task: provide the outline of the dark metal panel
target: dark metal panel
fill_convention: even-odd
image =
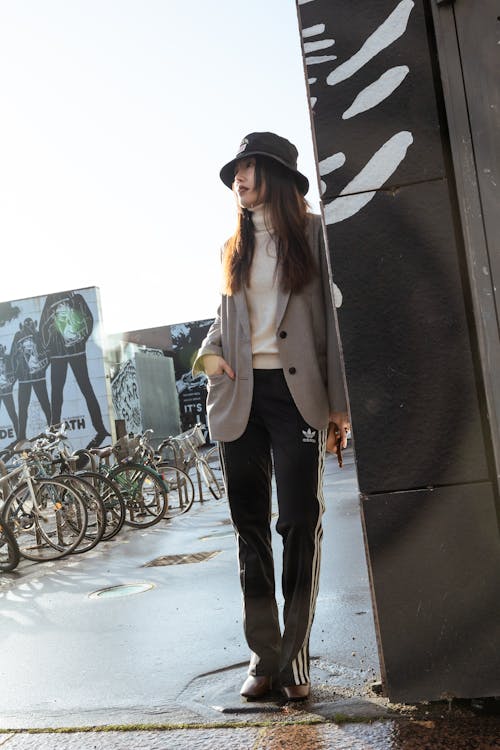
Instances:
[[[454,9],[466,94],[483,217],[489,251],[490,267],[482,270],[491,273],[497,308],[497,327],[500,301],[500,52],[499,44],[500,34],[500,5],[498,0],[477,0],[472,4],[466,0],[457,0]]]
[[[325,205],[342,191],[350,193],[400,185],[442,177],[445,171],[441,148],[439,124],[427,39],[423,3],[406,0],[395,4],[393,0],[351,0],[347,2],[310,2],[300,6],[306,65],[316,133],[323,135],[317,139],[318,157],[326,189],[323,198]],[[341,164],[330,170],[326,161],[336,154],[345,159]]]
[[[333,251],[334,277],[342,290],[343,303],[337,312],[342,339],[353,423],[359,486],[366,493],[485,480],[488,476],[480,417],[446,180],[404,187],[395,192],[380,191],[357,216],[328,228],[329,244]]]
[[[359,480],[362,491],[370,492],[482,480],[487,477],[475,380],[473,373],[454,229],[451,217],[434,83],[423,2],[380,0],[329,3],[317,1],[299,5],[320,172],[325,185],[323,200],[334,278],[344,299],[338,311],[353,420]],[[436,447],[440,447],[440,460],[436,460]]]
[[[412,702],[453,696],[467,698],[500,694],[500,547],[491,484],[481,484],[380,495],[362,498],[362,515],[369,553],[369,564],[376,605],[384,684],[389,697],[395,701]]]
[[[499,694],[499,553],[498,521],[487,461],[479,399],[473,363],[474,342],[469,341],[470,314],[468,289],[463,288],[464,267],[452,174],[446,148],[447,129],[440,130],[437,103],[441,93],[433,73],[435,61],[428,2],[368,0],[298,0],[319,170],[324,183],[323,206],[331,255],[353,422],[358,476],[363,493],[363,516],[384,677],[392,700],[429,700],[452,694],[464,697]],[[496,319],[490,278],[482,272],[487,260],[469,131],[457,128],[454,139],[466,138],[455,165],[474,296],[479,312],[481,354],[497,353],[489,330]],[[460,63],[451,5],[432,3],[433,18],[452,17],[446,33],[447,54],[454,44]],[[444,84],[445,92],[462,87],[462,97],[452,101],[467,114],[461,77],[455,71]],[[485,366],[488,406],[500,403],[500,387],[495,397]]]
[[[461,53],[458,45],[454,15],[452,7],[437,8],[433,5],[433,15],[441,77],[444,94],[459,206],[476,326],[477,340],[481,358],[482,370],[497,480],[500,481],[500,342],[495,297],[499,281],[497,275],[498,251],[488,253],[474,153],[475,146],[470,130],[468,106],[461,68]],[[473,81],[468,95],[470,99],[474,97],[479,81]],[[482,11],[477,7],[482,3],[474,3],[474,11],[478,18],[482,18]],[[500,144],[497,130],[493,143],[498,151]],[[491,27],[498,27],[498,21],[491,21],[491,13],[488,18]],[[493,121],[485,116],[484,123],[486,128]],[[492,84],[497,87],[496,95],[498,98],[498,85],[493,79]],[[497,247],[498,233],[492,246]],[[498,207],[493,207],[494,213],[498,215]],[[456,5],[464,5],[463,0],[459,0]],[[496,280],[493,280],[492,269]]]

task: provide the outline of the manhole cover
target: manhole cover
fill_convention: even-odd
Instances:
[[[212,551],[188,554],[170,555],[159,557],[145,564],[143,567],[165,566],[172,565],[186,564],[203,562],[212,558],[219,554],[220,550]]]
[[[117,585],[98,590],[89,594],[89,598],[111,598],[125,596],[144,592],[154,588],[154,584],[143,582],[141,583],[130,583]]]

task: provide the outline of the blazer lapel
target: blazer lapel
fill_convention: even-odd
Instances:
[[[249,339],[251,335],[250,330],[250,326],[248,310],[245,294],[243,288],[233,294],[234,303],[238,314],[238,318],[246,335],[247,335]]]
[[[279,286],[278,291],[278,295],[276,317],[276,330],[278,329],[281,323],[286,310],[286,309],[290,295],[290,291],[284,292]]]

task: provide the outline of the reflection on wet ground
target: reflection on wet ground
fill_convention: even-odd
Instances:
[[[467,720],[420,720],[375,722],[371,724],[317,725],[278,726],[264,731],[256,748],[260,750],[283,750],[287,749],[300,750],[498,750],[500,746],[500,720],[496,718],[478,718]]]
[[[294,748],[294,750],[326,750],[330,747],[325,742],[325,727],[320,728],[316,726],[297,726],[282,726],[267,730],[261,742],[258,746],[258,750],[276,750],[284,748]]]
[[[386,747],[391,750],[424,750],[428,748],[434,750],[490,750],[500,748],[500,722],[498,718],[484,719],[462,719],[458,722],[450,720],[432,721],[417,721],[406,723],[392,723],[390,743]]]

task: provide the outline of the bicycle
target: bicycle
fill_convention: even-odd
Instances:
[[[54,477],[55,468],[59,466],[60,472],[56,478],[62,479],[66,486],[71,487],[76,491],[84,502],[87,515],[87,524],[85,532],[80,542],[72,551],[73,554],[82,553],[93,549],[103,537],[106,523],[106,516],[103,502],[99,494],[89,481],[80,475],[73,474],[69,469],[69,463],[60,457],[65,452],[61,442],[66,439],[66,428],[65,423],[49,427],[44,433],[26,441],[30,446],[30,461],[32,477],[48,479]],[[53,455],[57,449],[59,453],[59,458],[54,459]],[[68,517],[68,525],[76,522]]]
[[[161,476],[153,468],[135,460],[139,455],[138,448],[142,448],[142,441],[144,436],[131,436],[119,439],[114,445],[103,448],[78,451],[74,454],[81,466],[87,459],[93,472],[110,481],[116,486],[124,503],[125,509],[125,516],[124,523],[133,527],[145,528],[159,522],[165,515],[167,505],[168,487],[163,481]],[[110,463],[113,457],[117,463]]]
[[[16,446],[13,451],[18,457],[20,465],[9,471],[3,478],[4,482],[10,482],[17,477],[19,482],[7,497],[1,512],[0,523],[13,531],[21,556],[34,561],[54,560],[62,557],[76,549],[85,535],[88,517],[85,504],[79,493],[65,481],[67,476],[61,475],[56,479],[37,476],[39,468],[28,455],[32,447],[25,444]]]
[[[203,500],[202,481],[215,499],[221,499],[224,493],[223,484],[218,478],[205,457],[200,454],[198,449],[206,443],[202,425],[198,423],[188,431],[177,436],[168,438],[162,442],[158,448],[158,452],[166,454],[165,464],[181,468],[188,474],[194,468],[197,476],[200,500]]]
[[[99,496],[104,515],[101,532],[98,541],[108,541],[118,534],[125,522],[126,514],[125,502],[116,483],[103,474],[86,468],[78,469],[78,464],[82,462],[82,456],[93,468],[94,460],[88,451],[77,451],[73,454],[69,452],[65,444],[61,442],[65,437],[65,429],[63,425],[58,425],[47,430],[52,440],[56,441],[59,452],[59,459],[51,463],[60,465],[61,471],[71,474],[91,486],[93,493]]]
[[[192,480],[184,470],[161,460],[161,455],[153,449],[149,442],[149,437],[154,431],[148,428],[142,435],[135,435],[131,434],[122,439],[114,446],[116,454],[118,445],[130,455],[131,460],[151,468],[159,475],[167,489],[166,507],[164,517],[169,520],[188,511],[192,506],[194,499],[194,488]]]
[[[20,551],[15,536],[8,526],[7,524],[0,524],[0,572],[4,573],[13,571],[19,563],[20,559]]]
[[[204,454],[204,458],[208,464],[217,480],[218,484],[222,487],[224,486],[224,480],[220,454],[218,445],[216,445],[211,448]]]

